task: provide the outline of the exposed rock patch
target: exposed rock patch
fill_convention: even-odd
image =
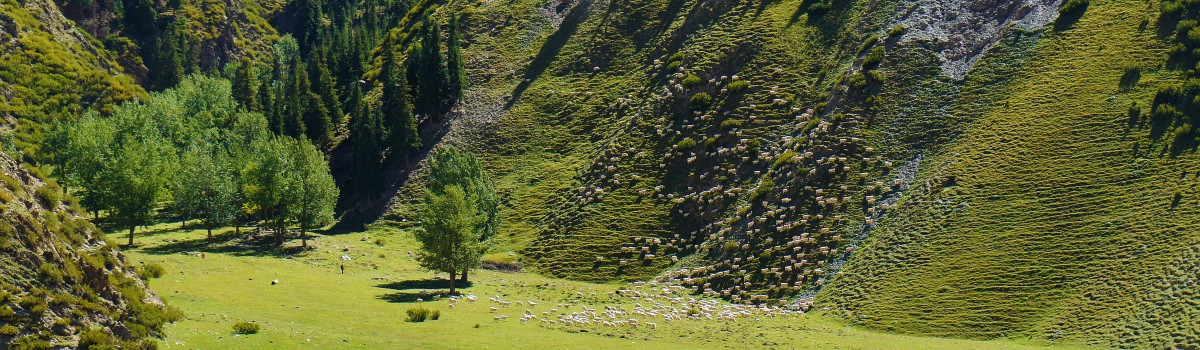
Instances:
[[[942,72],[957,80],[964,78],[979,58],[1003,36],[1009,29],[1038,30],[1057,18],[1060,0],[914,0],[900,12],[899,24],[908,27],[908,33],[902,38],[902,42],[917,40],[929,40],[937,43],[940,48],[937,54],[942,61]]]

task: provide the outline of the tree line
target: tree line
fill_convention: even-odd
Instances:
[[[129,245],[133,245],[135,227],[150,223],[161,206],[183,220],[198,219],[211,235],[214,228],[260,221],[273,228],[281,246],[289,224],[298,225],[306,245],[306,231],[332,222],[334,205],[339,192],[330,173],[325,155],[302,136],[298,138],[270,133],[266,119],[262,114],[239,108],[233,98],[231,84],[220,77],[194,75],[185,78],[176,88],[153,94],[145,101],[133,101],[117,106],[110,116],[92,111],[77,121],[60,125],[49,140],[58,151],[55,158],[61,181],[79,195],[84,206],[95,213],[105,211],[112,222],[129,230]]]

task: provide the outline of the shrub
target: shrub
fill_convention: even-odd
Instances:
[[[740,247],[736,242],[732,241],[728,241],[726,242],[725,242],[722,248],[726,253],[732,253],[738,250]]]
[[[721,122],[721,128],[725,130],[733,129],[742,127],[745,121],[733,119],[729,119]]]
[[[160,265],[156,263],[150,263],[142,265],[137,268],[137,272],[138,276],[145,280],[153,278],[161,278],[165,272],[165,268]]]
[[[51,282],[58,284],[63,283],[63,275],[61,271],[54,265],[49,263],[44,263],[39,266],[38,271],[40,276]]]
[[[689,103],[691,109],[696,110],[703,110],[709,107],[712,103],[712,99],[711,95],[706,92],[701,92],[694,95],[690,98]]]
[[[16,336],[21,331],[13,325],[5,325],[0,327],[0,335],[8,337]]]
[[[872,35],[865,40],[861,45],[856,52],[856,55],[860,55],[864,53],[868,49],[875,45],[878,42],[879,38],[877,35]]]
[[[1085,9],[1089,4],[1090,0],[1067,0],[1059,7],[1060,16],[1066,16],[1064,15],[1074,14]]]
[[[1141,75],[1141,67],[1135,64],[1128,64],[1124,66],[1124,73],[1121,78],[1119,83],[1119,87],[1123,89],[1127,89],[1131,88],[1137,84],[1140,79]]]
[[[727,87],[730,92],[739,92],[743,91],[749,87],[749,83],[744,80],[737,80],[730,83]]]
[[[809,14],[810,18],[815,18],[823,16],[832,8],[828,3],[822,1],[809,6],[806,12]]]
[[[849,76],[848,83],[851,87],[856,88],[864,88],[867,84],[867,80],[865,76],[862,72],[858,72]]]
[[[897,37],[907,33],[908,29],[907,26],[903,25],[898,25],[890,29],[888,33],[889,37]]]
[[[430,311],[422,307],[416,307],[410,308],[406,311],[407,316],[406,320],[409,322],[424,322],[429,316]]]
[[[870,50],[872,51],[864,58],[862,65],[865,69],[872,69],[876,67],[882,60],[886,51],[885,47],[878,46]]]
[[[49,184],[37,187],[35,191],[35,194],[45,207],[52,208],[57,207],[61,202],[61,190],[57,185]]]
[[[701,79],[700,77],[694,74],[690,74],[682,80],[682,85],[686,87],[691,87],[700,84],[702,80]]]
[[[79,336],[78,344],[81,349],[90,349],[113,348],[115,345],[115,338],[100,328],[93,327],[86,330]]]
[[[870,70],[867,72],[867,76],[871,80],[875,82],[883,82],[887,80],[886,74],[880,71],[876,70]]]
[[[696,146],[696,141],[689,137],[690,138],[685,138],[679,141],[675,146],[675,150],[684,150],[692,148]]]
[[[432,320],[439,320],[440,316],[440,311],[438,310],[431,310],[429,313],[429,319]]]
[[[245,335],[257,334],[260,330],[260,326],[256,323],[252,322],[244,322],[236,322],[233,327],[235,333]]]

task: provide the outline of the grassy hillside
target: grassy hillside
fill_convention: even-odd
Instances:
[[[1178,80],[1181,72],[1165,67],[1164,43],[1156,32],[1157,2],[1131,1],[1092,1],[1078,22],[1058,25],[1019,57],[995,57],[991,65],[1020,64],[1008,80],[971,89],[971,77],[956,95],[952,114],[969,121],[958,139],[926,152],[914,187],[905,194],[840,276],[818,299],[854,323],[899,332],[980,338],[1027,336],[1126,347],[1183,346],[1197,337],[1186,306],[1164,302],[1164,294],[1185,298],[1195,291],[1176,264],[1192,255],[1198,238],[1195,234],[1195,156],[1190,152],[1175,157],[1157,151],[1165,146],[1151,142],[1149,130],[1128,113],[1131,104],[1148,105],[1157,85]],[[1128,65],[1141,66],[1140,81],[1128,88],[1119,87]]]
[[[0,114],[13,132],[6,136],[14,147],[31,155],[40,145],[42,134],[53,121],[91,109],[110,110],[114,104],[138,96],[144,96],[144,90],[129,77],[123,74],[113,55],[104,49],[102,44],[84,32],[76,29],[58,10],[52,1],[21,1],[11,0],[0,3],[0,48],[5,54],[0,56],[0,96],[4,101],[0,106]]]

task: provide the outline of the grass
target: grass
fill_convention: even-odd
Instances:
[[[446,286],[429,273],[419,270],[409,254],[417,245],[404,231],[381,230],[325,236],[310,241],[313,251],[290,256],[237,254],[199,247],[188,254],[166,253],[154,248],[180,242],[206,239],[203,230],[179,230],[177,223],[153,227],[157,233],[140,239],[141,247],[126,253],[134,263],[156,263],[164,266],[167,273],[150,288],[187,315],[183,320],[168,326],[161,348],[289,348],[302,347],[381,348],[547,347],[560,348],[740,348],[760,344],[765,347],[869,349],[874,348],[1017,349],[1038,347],[1026,342],[989,342],[915,337],[872,332],[847,326],[831,318],[814,315],[765,318],[757,322],[749,317],[730,322],[702,321],[661,322],[657,330],[595,327],[567,328],[522,324],[514,320],[527,308],[538,314],[562,303],[580,303],[597,307],[608,305],[633,307],[629,300],[610,297],[607,293],[630,285],[585,283],[549,278],[527,273],[475,272],[463,293],[480,296],[477,303],[460,302],[452,309],[446,301],[432,298]],[[487,298],[497,296],[505,300],[539,300],[537,307],[505,307],[492,314]],[[402,322],[407,310],[414,308],[436,309],[441,319],[418,323]],[[235,336],[229,327],[237,322],[252,322],[262,327],[254,336]],[[505,313],[513,319],[495,322],[493,316]],[[385,242],[383,248],[371,242],[378,238]],[[338,272],[341,263],[346,264],[346,275]],[[579,302],[576,291],[587,295]],[[353,260],[340,260],[343,255]]]
[[[1140,70],[1138,80],[1130,79],[1127,64],[1111,58],[1122,57],[1137,62],[1163,62],[1166,48],[1153,27],[1139,29],[1158,9],[1141,1],[1094,1],[1070,28],[1008,42],[999,54],[981,61],[982,71],[954,89],[953,115],[941,115],[954,123],[916,117],[907,124],[962,127],[961,136],[927,152],[914,188],[909,190],[838,279],[818,297],[854,324],[904,333],[981,338],[1025,336],[1118,347],[1180,346],[1196,336],[1196,328],[1188,328],[1191,306],[1180,310],[1140,300],[1177,291],[1189,284],[1172,263],[1193,255],[1192,247],[1200,243],[1197,227],[1195,153],[1172,156],[1148,141],[1149,129],[1130,126],[1129,105],[1148,105],[1155,85],[1177,81],[1182,73],[1162,67]],[[1010,78],[991,81],[987,74],[1017,67]],[[938,118],[937,112],[912,115]],[[955,186],[942,185],[952,176]],[[903,140],[904,136],[880,137]]]

